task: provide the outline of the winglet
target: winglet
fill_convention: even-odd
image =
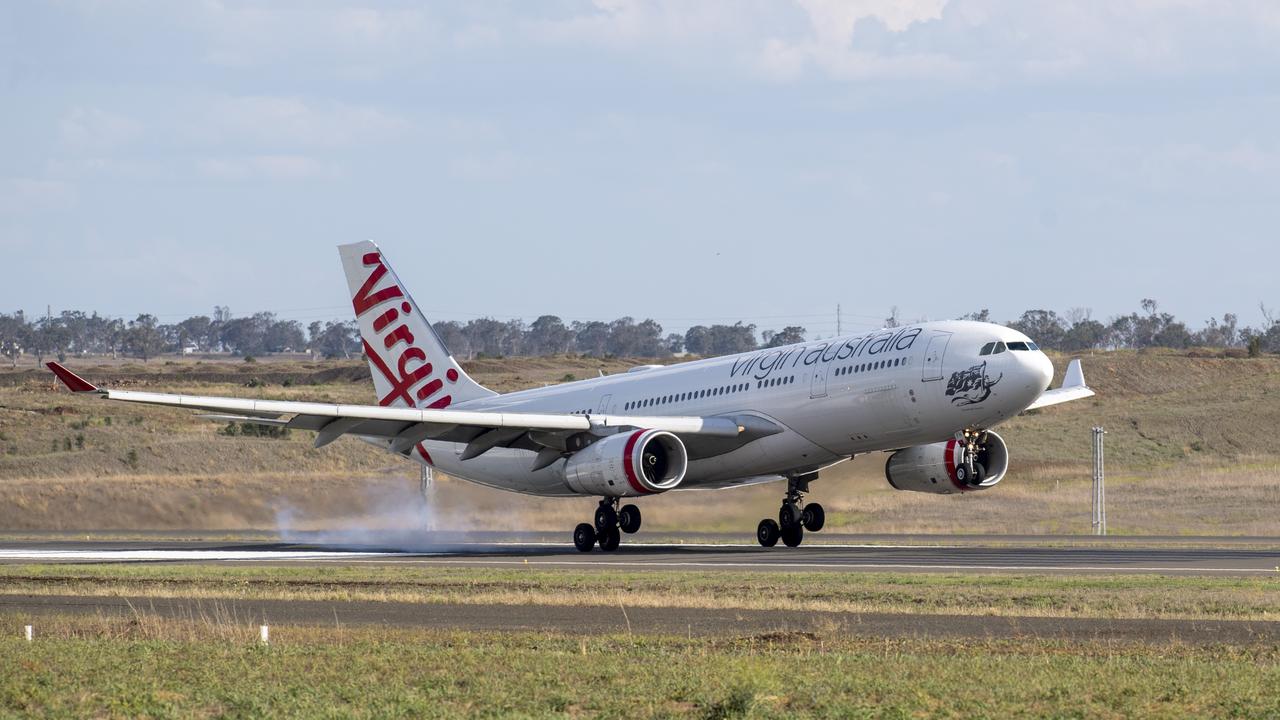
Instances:
[[[1061,387],[1043,392],[1038,399],[1024,410],[1033,410],[1062,403],[1094,396],[1095,392],[1086,385],[1080,359],[1074,359],[1068,364]]]
[[[101,392],[98,388],[70,371],[56,362],[47,362],[47,366],[70,391],[78,393]]]
[[[1065,372],[1062,387],[1064,388],[1087,387],[1083,373],[1080,359],[1072,359]]]

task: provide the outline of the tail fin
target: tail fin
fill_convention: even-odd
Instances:
[[[370,366],[380,405],[438,409],[469,400],[496,395],[472,380],[449,353],[376,245],[368,241],[338,246],[364,347]]]

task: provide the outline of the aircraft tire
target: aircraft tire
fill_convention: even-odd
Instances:
[[[618,514],[618,520],[620,529],[624,532],[630,534],[636,533],[640,529],[642,520],[639,508],[633,504],[623,505]]]
[[[618,523],[618,514],[611,505],[602,504],[596,509],[594,518],[595,528],[598,534],[605,532],[608,528],[616,528]]]
[[[985,467],[980,463],[974,463],[974,473],[971,485],[980,485],[985,481],[987,474]]]
[[[786,546],[794,548],[799,546],[803,539],[804,530],[803,526],[799,524],[795,524],[786,528],[781,531],[781,536],[782,540]]]
[[[825,526],[825,512],[823,507],[817,503],[809,503],[804,507],[802,517],[802,523],[804,528],[812,532],[818,532]]]
[[[610,527],[598,536],[598,541],[601,549],[606,552],[612,552],[617,550],[620,544],[621,532],[617,527]]]
[[[760,521],[757,530],[757,539],[761,546],[766,547],[771,547],[775,546],[781,534],[781,531],[776,521],[767,518]]]
[[[573,537],[575,547],[581,552],[590,552],[593,548],[597,540],[595,528],[591,524],[585,523],[580,523],[574,530]]]

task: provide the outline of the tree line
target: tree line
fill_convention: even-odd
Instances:
[[[292,352],[335,358],[357,357],[362,349],[355,321],[314,321],[305,326],[264,311],[235,318],[227,307],[217,306],[211,315],[199,315],[174,323],[160,323],[154,315],[141,314],[131,321],[71,310],[31,319],[21,311],[0,315],[0,353],[15,365],[19,357],[32,354],[37,358],[90,355],[147,359],[166,353],[227,353],[243,357]],[[486,318],[432,323],[435,330],[452,353],[459,358],[551,355],[573,353],[597,357],[666,357],[684,352],[700,356],[718,356],[806,341],[807,330],[799,325],[758,332],[755,324],[697,325],[682,333],[668,333],[654,320],[575,321],[567,324],[557,316],[543,315],[531,322]],[[1005,324],[1028,335],[1043,348],[1073,352],[1097,349],[1164,347],[1248,347],[1251,352],[1280,352],[1280,321],[1263,305],[1264,324],[1261,328],[1241,327],[1235,314],[1212,318],[1194,330],[1147,299],[1141,302],[1141,311],[1098,322],[1088,310],[1074,309],[1062,315],[1050,310],[1029,310]],[[961,319],[992,321],[986,309],[966,315]],[[900,324],[896,310],[885,321],[886,328]]]
[[[1237,314],[1225,313],[1221,319],[1210,317],[1199,329],[1193,329],[1169,313],[1160,311],[1156,300],[1144,299],[1140,302],[1141,311],[1113,317],[1104,323],[1094,319],[1088,309],[1075,308],[1062,315],[1050,310],[1028,310],[1017,319],[1005,324],[1024,333],[1042,347],[1066,352],[1126,348],[1138,349],[1158,347],[1177,349],[1196,347],[1229,348],[1246,347],[1253,355],[1262,352],[1280,352],[1280,323],[1265,305],[1259,305],[1265,322],[1258,328],[1240,326]],[[964,318],[990,322],[989,312],[985,309]]]

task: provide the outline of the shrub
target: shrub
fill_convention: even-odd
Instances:
[[[289,428],[272,425],[261,425],[249,422],[230,422],[223,428],[219,430],[219,434],[231,437],[239,436],[250,437],[259,437],[275,439],[289,438],[291,432]]]

